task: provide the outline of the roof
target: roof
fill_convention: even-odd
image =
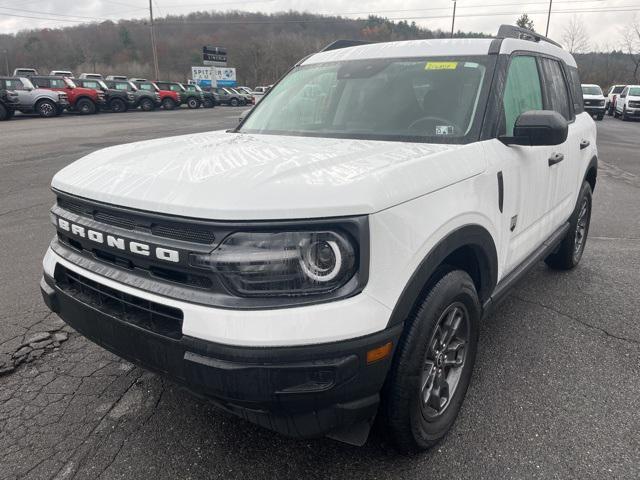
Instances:
[[[510,54],[516,51],[528,51],[544,53],[561,59],[570,66],[577,67],[576,63],[571,54],[556,45],[543,41],[537,42],[513,38],[495,39],[490,38],[436,39],[415,40],[368,44],[323,51],[310,56],[302,62],[303,66],[328,62],[367,59],[436,57],[488,55],[492,42],[500,41],[500,54]]]

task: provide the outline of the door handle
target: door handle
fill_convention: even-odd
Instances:
[[[586,148],[590,145],[590,141],[585,139],[583,139],[580,143],[580,149],[582,150]]]
[[[554,153],[548,160],[548,166],[552,166],[561,162],[564,160],[564,155],[561,153]]]

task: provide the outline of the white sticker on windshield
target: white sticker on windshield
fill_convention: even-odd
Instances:
[[[452,135],[454,132],[454,127],[452,126],[436,126],[436,135]]]
[[[465,62],[464,67],[473,68],[478,68],[479,66],[479,64],[474,62]]]

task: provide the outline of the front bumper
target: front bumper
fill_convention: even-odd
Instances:
[[[120,316],[117,309],[106,309],[101,302],[91,302],[90,296],[68,287],[56,268],[55,278],[45,273],[41,282],[42,295],[47,306],[81,334],[110,351],[138,365],[161,374],[183,385],[198,395],[206,397],[222,408],[245,419],[288,436],[300,438],[318,437],[373,418],[379,404],[379,395],[393,355],[367,365],[367,352],[390,342],[395,346],[401,333],[402,325],[363,337],[331,343],[301,346],[267,348],[223,345],[184,335],[172,337],[152,331],[130,321],[126,312]]]
[[[604,114],[606,110],[606,108],[603,104],[602,106],[585,106],[584,108],[586,112],[592,115],[597,115]]]
[[[640,117],[640,108],[631,108],[627,107],[626,111],[626,115],[629,117]]]

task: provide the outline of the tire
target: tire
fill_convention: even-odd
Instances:
[[[582,185],[576,206],[569,220],[570,228],[557,250],[546,258],[545,262],[550,268],[558,270],[570,270],[576,267],[581,260],[587,240],[589,230],[592,207],[592,192],[590,184],[585,181]]]
[[[382,393],[381,415],[391,436],[399,450],[406,453],[426,450],[437,444],[447,433],[455,421],[466,393],[471,377],[476,354],[481,308],[474,283],[466,272],[459,270],[449,270],[434,284],[417,310],[408,318]],[[453,330],[445,328],[457,313],[461,315],[457,332],[443,349],[440,340]],[[450,383],[447,398],[442,397],[444,384],[437,388],[436,381],[444,377]],[[446,363],[456,361],[462,365],[446,367]],[[432,408],[436,400],[441,410]],[[422,400],[429,391],[428,403]],[[449,358],[442,354],[449,350]]]
[[[58,110],[57,106],[54,102],[50,100],[43,99],[38,101],[35,107],[35,111],[43,118],[50,118],[58,115]]]
[[[162,102],[162,107],[166,110],[174,110],[176,107],[176,103],[173,99],[169,98],[165,98]]]
[[[215,107],[215,103],[213,100],[209,99],[205,99],[203,104],[204,108],[213,108]]]
[[[189,109],[196,109],[200,107],[200,101],[194,97],[189,97],[187,101],[187,105]]]
[[[83,115],[95,114],[97,111],[96,105],[89,99],[84,98],[77,101],[76,108],[77,112]]]
[[[155,110],[155,103],[149,98],[143,98],[140,102],[140,108],[144,111],[151,111]]]
[[[9,111],[1,102],[0,105],[0,121],[4,121],[9,119],[10,118]]]
[[[622,121],[627,121],[628,119],[628,117],[626,111],[626,104],[624,108],[623,106],[623,111],[621,115]]]
[[[602,121],[604,117],[604,113],[600,114],[597,115],[597,120],[600,121]]]
[[[122,113],[126,112],[127,108],[126,104],[122,99],[118,98],[113,98],[109,104],[109,108],[111,112],[116,113]]]
[[[235,98],[232,98],[229,102],[230,106],[234,107],[238,107],[239,105],[239,100]]]

